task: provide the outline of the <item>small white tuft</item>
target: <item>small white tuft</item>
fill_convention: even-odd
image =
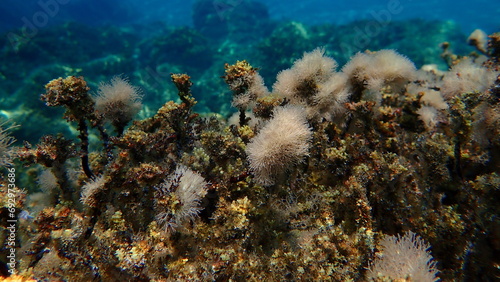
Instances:
[[[96,98],[96,110],[108,121],[116,123],[128,123],[140,110],[142,106],[141,102],[142,98],[141,92],[139,88],[131,85],[126,78],[119,76],[114,76],[109,83],[102,82],[99,86],[98,94]]]
[[[331,121],[333,117],[337,116],[345,111],[344,105],[348,100],[350,93],[347,84],[347,76],[342,73],[335,73],[325,82],[319,85],[319,91],[314,97],[314,101],[313,106],[307,108],[308,116],[309,118],[314,117],[318,118],[323,117]]]
[[[440,279],[437,277],[438,271],[435,265],[436,264],[429,250],[430,247],[420,236],[410,231],[401,236],[387,236],[380,242],[382,255],[375,260],[368,272],[368,278],[375,281],[381,277],[392,279],[392,281],[398,280],[405,281],[434,282]]]
[[[56,188],[58,187],[58,184],[57,179],[51,170],[52,169],[46,169],[42,171],[38,177],[38,183],[40,187],[43,192],[48,194]]]
[[[482,66],[475,64],[472,60],[468,59],[462,61],[450,69],[444,76],[441,88],[443,94],[446,99],[449,99],[459,94],[475,91],[483,92],[494,83],[497,77],[498,73],[489,70]]]
[[[274,109],[273,117],[260,131],[258,135],[251,140],[246,149],[249,161],[257,182],[263,185],[271,185],[275,183],[276,178],[283,174],[289,167],[302,161],[308,154],[312,132],[307,122],[304,109],[296,106],[285,106]]]
[[[15,138],[9,135],[9,131],[18,126],[14,124],[5,128],[6,123],[7,124],[11,122],[9,120],[0,122],[0,166],[13,166],[12,160],[17,157],[17,149],[11,146],[16,140]]]
[[[329,77],[332,72],[338,67],[336,61],[329,57],[325,56],[325,50],[322,48],[317,48],[311,52],[304,53],[303,57],[295,62],[292,69],[303,79],[311,78],[315,80],[323,80],[323,78]]]
[[[278,94],[289,99],[292,104],[300,105],[299,104],[305,105],[306,100],[311,98],[314,93],[306,93],[301,90],[308,88],[316,84],[323,83],[333,74],[337,64],[333,59],[324,55],[325,50],[321,48],[318,48],[308,53],[304,53],[303,57],[295,62],[292,68],[282,71],[278,74],[276,83],[273,86],[273,91]]]
[[[417,114],[419,115],[419,119],[423,122],[427,130],[431,130],[434,129],[438,121],[438,112],[436,108],[429,106],[422,106],[421,108],[417,110]]]
[[[201,199],[206,195],[208,184],[201,175],[182,165],[179,165],[173,175],[169,176],[166,181],[156,187],[157,193],[157,203],[163,203],[158,205],[160,212],[156,215],[156,219],[159,225],[163,226],[166,232],[170,232],[185,223],[194,221],[202,209],[200,206]]]
[[[430,89],[424,92],[424,96],[420,100],[425,104],[433,107],[439,110],[441,110],[448,109],[448,105],[439,91],[438,91]]]
[[[369,89],[374,90],[380,90],[381,87],[385,85],[389,85],[397,91],[403,87],[407,82],[416,76],[416,69],[414,64],[406,57],[393,50],[380,50],[380,51],[368,54],[364,53],[357,53],[341,70],[351,79],[360,83],[366,83]]]
[[[475,29],[469,36],[467,40],[468,44],[473,46],[481,52],[485,54],[487,53],[488,36],[485,32],[480,29]]]
[[[104,185],[106,180],[104,176],[105,175],[100,176],[88,181],[82,188],[82,190],[80,200],[84,205],[91,207],[96,207],[97,205],[96,195],[104,188]]]

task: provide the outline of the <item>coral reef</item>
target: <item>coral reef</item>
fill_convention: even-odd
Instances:
[[[500,83],[497,38],[492,35],[484,58],[456,56],[446,49],[454,65],[446,73],[430,68],[417,69],[408,58],[391,49],[358,53],[337,72],[337,63],[324,48],[306,53],[278,75],[271,92],[257,70],[247,60],[225,65],[224,79],[233,93],[233,103],[239,112],[237,122],[229,123],[220,115],[204,116],[194,112],[198,101],[193,95],[191,78],[186,74],[170,74],[179,99],[167,102],[152,116],[130,122],[139,107],[137,88],[118,78],[102,85],[97,98],[89,94],[90,88],[83,77],[71,76],[50,80],[40,98],[49,106],[64,106],[64,119],[77,125],[78,141],[59,135],[45,135],[35,146],[26,142],[19,150],[19,161],[39,172],[46,203],[16,187],[17,198],[14,203],[5,202],[5,188],[0,191],[0,214],[28,212],[19,222],[16,275],[39,280],[104,281],[297,281],[339,281],[399,279],[418,280],[423,271],[428,280],[491,280],[499,276],[500,228],[498,198],[500,183],[499,95]],[[389,262],[376,258],[381,251],[387,259],[396,256],[416,257],[421,272],[410,272],[397,277],[382,271],[390,271]],[[109,134],[104,121],[109,109],[113,115],[121,115],[114,134]],[[119,101],[103,106],[103,97],[114,97],[119,89]],[[2,144],[11,145],[12,140],[0,129]],[[9,179],[1,178],[2,187],[7,187]],[[99,140],[91,147],[89,135]],[[7,232],[4,227],[0,234],[3,241]]]

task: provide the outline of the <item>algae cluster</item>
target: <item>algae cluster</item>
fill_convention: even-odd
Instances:
[[[344,25],[337,31],[325,26],[307,27],[299,23],[267,24],[265,38],[257,43],[247,61],[235,61],[243,41],[235,33],[239,18],[231,18],[222,26],[202,30],[162,28],[135,46],[134,35],[123,31],[127,43],[123,52],[104,50],[79,70],[61,67],[65,63],[48,65],[35,72],[23,91],[37,89],[34,80],[46,79],[42,102],[62,110],[44,108],[40,123],[50,120],[62,132],[72,129],[77,133],[45,135],[37,141],[30,140],[17,148],[15,166],[20,178],[17,187],[10,191],[7,173],[1,180],[0,214],[4,220],[9,213],[8,193],[15,193],[15,212],[18,216],[16,244],[16,274],[9,278],[65,281],[364,281],[380,253],[380,244],[389,235],[416,233],[428,243],[441,281],[492,281],[499,276],[500,228],[498,199],[500,186],[500,82],[499,33],[491,35],[483,54],[455,55],[446,44],[432,53],[451,69],[445,73],[429,65],[417,70],[411,61],[391,50],[353,54],[333,46],[338,42],[350,42]],[[163,105],[157,109],[144,97],[151,115],[109,125],[96,108],[94,95],[97,87],[78,74],[94,73],[95,78],[136,69],[132,54],[150,58],[130,81],[141,77],[154,63],[145,51],[164,61],[143,84],[145,93],[152,92]],[[281,126],[274,118],[290,107],[299,117],[305,146],[286,146],[294,141],[280,142],[283,156],[273,163],[271,173],[262,177],[267,157],[257,170],[250,152],[260,149],[254,141],[272,126]],[[184,62],[201,83],[184,73],[171,74],[168,79],[179,98],[158,94],[166,89],[166,69],[179,69],[176,60]],[[26,57],[36,46],[54,44],[41,35],[19,49]],[[221,110],[223,114],[198,113],[198,103]],[[12,144],[8,129],[1,129],[0,143],[9,148]],[[182,57],[161,50],[189,48],[190,56]],[[365,47],[374,50],[392,46],[378,46],[388,31]],[[204,67],[225,74],[219,78],[197,68],[199,59]],[[418,53],[417,65],[434,62],[428,54]],[[398,51],[411,56],[420,47],[408,46]],[[225,56],[209,49],[215,46],[204,42],[219,42]],[[63,48],[82,48],[70,39]],[[8,230],[1,228],[1,243],[6,243]],[[295,125],[282,121],[284,134]],[[440,31],[444,23],[424,23]],[[85,29],[69,23],[67,32]],[[260,7],[255,7],[255,15],[266,16]],[[6,277],[6,263],[2,260],[1,274]],[[480,70],[486,75],[479,77],[469,70]],[[263,83],[270,86],[281,69],[271,92]],[[226,95],[217,91],[226,82]],[[39,183],[42,193],[32,188],[33,183]],[[441,41],[441,32],[435,31],[436,41]],[[380,273],[378,281],[391,281]],[[383,28],[397,29],[396,22]],[[84,58],[67,56],[63,61]],[[58,121],[63,108],[65,121]],[[230,109],[237,114],[228,120]],[[1,73],[10,72],[6,63]],[[195,11],[202,13],[205,7],[199,6]],[[301,149],[300,155],[287,151]],[[306,64],[317,59],[322,64]],[[327,47],[312,51],[319,44]],[[34,100],[24,107],[37,105]],[[212,19],[207,14],[204,25]],[[346,65],[337,72],[336,65]]]

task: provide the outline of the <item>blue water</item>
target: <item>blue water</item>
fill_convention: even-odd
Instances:
[[[489,33],[500,29],[500,2],[495,0],[457,1],[450,0],[442,1],[436,0],[432,1],[400,0],[371,1],[363,0],[337,1],[318,0],[306,1],[285,1],[271,0],[262,2],[268,9],[272,19],[288,19],[310,24],[330,23],[341,24],[360,19],[368,19],[372,20],[378,17],[391,20],[399,20],[412,18],[433,19],[457,22],[466,34],[477,28],[481,28]],[[33,22],[40,21],[44,23],[43,13],[49,9],[56,10],[47,20],[47,26],[67,21],[76,21],[90,25],[114,24],[119,25],[154,22],[158,21],[177,26],[182,25],[193,25],[191,8],[194,1],[190,0],[44,0],[35,1],[3,0],[0,9],[0,31],[21,27],[26,24],[26,20]],[[228,9],[238,6],[243,0],[216,0],[212,2],[215,9]]]

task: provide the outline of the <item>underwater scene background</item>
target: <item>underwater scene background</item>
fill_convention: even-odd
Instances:
[[[496,1],[422,1],[400,0],[372,1],[274,1],[226,0],[164,1],[3,0],[0,9],[0,218],[0,276],[6,281],[469,281],[495,281],[500,279],[500,136],[500,4]]]

